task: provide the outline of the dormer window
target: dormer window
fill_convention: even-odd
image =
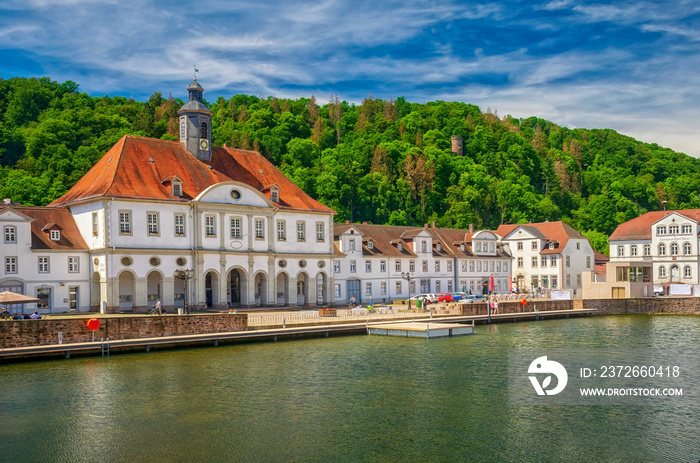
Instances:
[[[178,182],[173,182],[172,185],[172,195],[177,196],[182,196],[182,184]]]
[[[399,251],[403,251],[403,243],[399,242],[397,245],[398,252]]]
[[[60,230],[50,230],[50,239],[53,241],[59,241],[61,237],[60,236]]]
[[[373,240],[369,240],[367,244],[368,249],[370,249],[370,250],[374,248],[374,245]]]
[[[272,186],[270,190],[270,198],[271,202],[275,203],[279,203],[279,190],[276,186]]]
[[[436,245],[436,251],[439,252],[441,251],[441,245],[442,244],[438,243]]]
[[[554,243],[552,242],[550,242],[548,248],[551,250],[555,249],[554,248]]]
[[[425,240],[421,242],[421,251],[423,252],[427,252],[427,240],[426,242]]]
[[[460,245],[460,250],[461,252],[465,252],[465,245],[463,244]]]

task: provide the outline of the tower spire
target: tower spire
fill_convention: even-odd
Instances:
[[[189,101],[182,106],[178,111],[180,127],[180,140],[191,154],[203,162],[209,162],[212,156],[211,137],[211,127],[212,113],[204,103],[202,94],[204,90],[196,80],[198,69],[194,66],[194,80],[187,88],[189,95]]]

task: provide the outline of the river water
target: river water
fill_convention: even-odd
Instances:
[[[359,336],[248,344],[7,365],[0,366],[0,461],[17,462],[289,462],[430,461],[675,462],[700,460],[700,408],[685,406],[508,406],[507,348],[534,347],[653,347],[676,350],[697,347],[700,336],[700,316],[608,316],[590,318],[478,326],[474,336],[425,340],[378,336]]]

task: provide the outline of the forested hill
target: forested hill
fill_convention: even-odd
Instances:
[[[700,208],[700,160],[651,144],[646,144],[609,130],[568,129],[542,119],[502,117],[466,103],[438,101],[418,105],[401,98],[386,100],[369,97],[356,106],[332,96],[328,102],[305,98],[294,100],[237,95],[227,99],[220,97],[212,103],[214,144],[259,150],[309,194],[337,211],[337,220],[367,221],[380,224],[417,225],[433,221],[444,227],[496,228],[499,224],[562,220],[585,232],[598,250],[606,250],[605,240],[618,224],[666,204],[667,209]],[[153,94],[146,103],[120,97],[92,97],[79,91],[76,82],[57,83],[48,79],[14,78],[0,81],[0,196],[27,205],[44,205],[61,196],[124,134],[177,139],[176,112],[184,101]],[[451,153],[451,135],[463,136],[463,157]]]

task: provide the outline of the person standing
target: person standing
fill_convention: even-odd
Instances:
[[[161,300],[158,298],[154,306],[154,308],[158,314],[162,314],[161,307]]]
[[[493,305],[494,309],[494,314],[498,314],[499,312],[499,304],[497,299],[494,299]]]

